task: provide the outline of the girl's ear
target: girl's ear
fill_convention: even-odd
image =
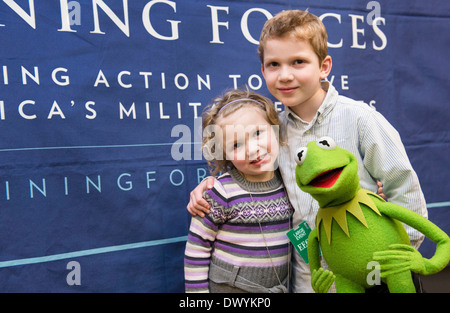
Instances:
[[[332,65],[332,58],[328,54],[322,62],[320,70],[320,78],[323,79],[327,78],[327,77],[331,71]]]

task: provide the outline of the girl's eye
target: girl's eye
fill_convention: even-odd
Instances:
[[[234,149],[239,149],[237,148],[241,147],[242,144],[240,143],[235,143],[233,146]]]

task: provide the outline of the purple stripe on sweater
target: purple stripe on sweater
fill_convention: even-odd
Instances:
[[[223,177],[219,179],[220,182],[224,182],[233,181],[233,178],[230,176],[226,177]]]
[[[188,234],[188,241],[197,243],[201,245],[202,246],[206,247],[210,247],[211,245],[211,243],[209,241],[201,239],[198,237],[194,236],[190,234]]]
[[[210,260],[209,259],[207,260],[193,260],[185,258],[184,261],[185,264],[196,265],[208,265],[210,264]]]
[[[223,224],[222,229],[227,230],[244,231],[251,231],[253,232],[260,231],[259,226],[241,226],[235,225]]]
[[[201,288],[208,288],[209,284],[208,282],[204,282],[204,283],[197,284],[191,283],[185,283],[185,287],[188,288],[192,289]]]
[[[263,250],[253,250],[242,248],[233,247],[225,245],[226,244],[216,242],[214,246],[219,247],[223,250],[237,253],[245,255],[268,255],[267,251],[265,246]],[[285,253],[288,249],[288,247],[276,249],[270,249],[270,247],[269,246],[269,250],[271,254],[281,253]]]
[[[225,207],[227,207],[227,205],[226,201],[225,201],[214,192],[211,190],[207,190],[208,195],[214,200],[222,206]]]
[[[266,230],[271,230],[287,228],[289,227],[289,222],[287,222],[282,224],[266,225],[262,225],[262,229],[263,231]]]
[[[204,216],[203,221],[206,224],[212,229],[216,231],[218,230],[218,226],[213,223],[212,221],[205,217]]]
[[[223,224],[222,229],[225,229],[239,231],[256,231],[260,232],[260,230],[259,225],[253,226],[243,226],[237,225]],[[273,230],[286,228],[289,226],[289,222],[287,222],[282,224],[266,225],[260,225],[262,226],[262,230]]]
[[[252,236],[241,238],[240,234],[232,233],[225,234],[221,233],[223,234],[218,235],[216,239],[227,242],[235,242],[233,243],[239,242],[243,244],[252,244],[255,242],[255,238],[256,237]],[[281,234],[274,237],[270,236],[269,238],[265,238],[266,240],[269,245],[273,245],[283,243],[288,243],[289,241],[288,237],[284,234]],[[256,234],[254,235],[258,235],[260,234]]]

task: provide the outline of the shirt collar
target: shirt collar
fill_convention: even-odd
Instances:
[[[288,107],[285,107],[286,115],[290,121],[296,123],[300,123],[306,125],[313,125],[317,122],[321,123],[322,119],[329,113],[331,112],[336,103],[339,94],[338,93],[332,84],[327,81],[322,81],[321,84],[322,89],[326,91],[327,93],[325,98],[318,110],[314,119],[309,123],[303,120]]]

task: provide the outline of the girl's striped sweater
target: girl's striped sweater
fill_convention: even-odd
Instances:
[[[269,288],[280,284],[274,270],[276,270],[280,280],[284,280],[288,273],[289,243],[286,233],[291,227],[290,223],[293,210],[286,193],[279,173],[276,170],[274,178],[266,182],[249,182],[235,169],[217,178],[214,187],[204,193],[204,197],[211,205],[211,213],[204,218],[192,217],[185,253],[185,286],[187,292],[208,292],[210,280],[219,283],[224,283],[211,268],[229,271],[235,271],[240,278],[258,285]],[[228,282],[233,285],[233,281]]]

